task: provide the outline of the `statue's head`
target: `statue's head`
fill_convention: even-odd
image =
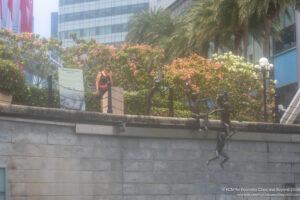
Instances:
[[[197,99],[198,95],[198,93],[194,92],[191,94],[191,99],[195,101]]]
[[[157,78],[154,79],[154,84],[155,86],[159,86],[160,84],[160,80]]]
[[[224,94],[218,94],[217,98],[216,99],[217,104],[218,106],[222,106],[224,103]]]
[[[225,101],[223,105],[225,109],[229,109],[230,105],[229,107],[229,102],[227,101]]]

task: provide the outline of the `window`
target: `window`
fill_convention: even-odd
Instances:
[[[147,3],[139,3],[141,4],[136,4],[125,6],[121,6],[109,8],[105,8],[96,10],[92,10],[81,12],[77,12],[66,14],[60,15],[60,23],[62,22],[66,22],[80,20],[87,19],[91,19],[103,17],[119,15],[134,13],[135,13],[141,10],[149,7],[149,4]]]
[[[281,38],[281,41],[275,40],[274,38],[273,45],[273,51],[274,55],[280,53],[284,51],[292,48],[296,46],[296,34],[295,25],[296,24],[292,25],[283,29],[282,30],[280,34]]]
[[[8,185],[7,182],[7,167],[5,166],[0,166],[0,200],[8,200],[8,196],[7,189]]]

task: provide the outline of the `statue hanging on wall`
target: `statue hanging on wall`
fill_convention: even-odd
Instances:
[[[209,114],[212,114],[218,112],[220,112],[221,124],[221,130],[218,132],[216,140],[217,144],[216,145],[216,156],[207,161],[207,165],[208,165],[213,161],[217,159],[221,156],[225,159],[221,161],[220,165],[223,169],[223,164],[228,161],[229,158],[227,154],[223,150],[226,143],[226,140],[231,138],[236,132],[232,127],[230,117],[231,112],[232,114],[232,110],[229,104],[227,91],[223,93],[225,94],[219,94],[216,100],[217,104],[217,109],[216,109]]]

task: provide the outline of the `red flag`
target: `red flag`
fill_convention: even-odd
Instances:
[[[11,16],[10,17],[11,21],[13,18],[13,0],[8,0],[8,6],[10,13]]]
[[[0,0],[0,19],[4,18],[3,17],[3,14],[2,11],[3,13],[2,8],[2,0]],[[1,23],[1,25],[2,25],[2,24]],[[0,27],[0,29],[1,29],[1,28]]]
[[[33,0],[22,0],[20,5],[21,15],[21,32],[32,32],[32,28],[33,14]]]

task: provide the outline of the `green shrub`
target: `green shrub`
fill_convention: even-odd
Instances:
[[[99,112],[101,112],[101,108],[100,101],[96,96],[96,93],[94,92],[87,92],[85,95],[86,107],[86,111]]]
[[[43,107],[47,107],[48,105],[48,88],[39,88],[32,86],[26,86],[28,87],[24,87],[24,89],[13,96],[13,104],[23,105],[32,106]],[[56,108],[60,108],[59,90],[57,89],[53,89],[53,107]]]
[[[13,104],[32,106],[43,107],[48,107],[48,88],[39,88],[31,86],[26,86],[22,91],[17,93],[13,98]],[[144,115],[146,107],[146,98],[147,90],[143,90],[139,92],[124,92],[124,105],[125,109],[124,113],[132,115]],[[162,98],[159,94],[154,97],[155,106],[151,107],[151,115],[156,116],[168,116],[169,114],[168,101],[167,96],[163,97]],[[95,92],[86,92],[85,96],[86,106],[86,111],[101,112],[101,108],[100,101],[96,96]],[[174,100],[174,117],[190,117],[190,111],[188,110],[188,106],[180,102]],[[54,99],[53,108],[60,108],[59,89],[53,89],[53,101]]]
[[[2,60],[0,57],[0,92],[5,94],[8,95],[13,95],[24,88],[25,82],[25,77],[21,69],[11,61],[7,60]]]

